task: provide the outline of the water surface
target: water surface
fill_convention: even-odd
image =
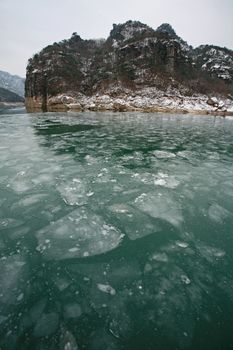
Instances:
[[[233,133],[233,119],[208,116],[184,116],[164,114],[114,113],[68,113],[26,114],[23,110],[1,112],[0,123],[0,350],[25,350],[124,349],[128,350],[221,349],[233,349]]]

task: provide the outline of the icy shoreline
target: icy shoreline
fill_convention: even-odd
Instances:
[[[22,102],[0,102],[0,108],[11,108],[24,107],[24,103]]]
[[[233,115],[233,102],[231,97],[227,98],[219,97],[209,97],[205,95],[199,95],[187,96],[183,95],[178,92],[165,93],[154,89],[155,88],[147,88],[142,90],[134,92],[125,90],[119,92],[111,90],[102,94],[98,93],[92,96],[88,96],[72,92],[64,94],[60,94],[54,97],[48,97],[47,102],[47,111],[83,111],[87,110],[96,111],[119,111],[156,112],[192,113],[222,115]],[[26,106],[28,111],[31,112],[42,109],[42,102],[41,98],[26,98]]]

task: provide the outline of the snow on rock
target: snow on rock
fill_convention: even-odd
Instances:
[[[52,105],[61,104],[59,103],[64,104],[70,104],[74,103],[75,99],[73,97],[65,95],[66,94],[61,94],[50,98],[49,101],[50,104]]]
[[[175,33],[174,29],[166,22],[155,30],[147,25],[137,21],[128,21],[122,24],[114,24],[107,40],[84,40],[76,34],[69,39],[48,46],[29,60],[25,89],[26,101],[26,107],[30,110],[43,108],[49,111],[84,110],[98,111],[109,110],[117,111],[176,112],[201,112],[201,114],[212,112],[216,114],[219,110],[206,103],[208,96],[201,95],[202,90],[211,95],[218,92],[218,99],[224,97],[224,104],[227,94],[231,93],[231,87],[233,79],[233,54],[231,50],[211,45],[203,45],[194,49]],[[48,97],[44,98],[44,90],[46,82]],[[228,111],[228,105],[220,110],[223,114]]]
[[[218,101],[216,97],[210,97],[209,99],[208,97],[207,103],[212,106],[217,106],[218,105]]]
[[[231,81],[233,76],[232,75],[233,59],[232,52],[229,50],[225,48],[217,47],[212,47],[208,45],[203,45],[201,46],[195,50],[193,50],[197,52],[197,58],[201,63],[202,61],[201,68],[202,70],[207,72],[221,79]]]
[[[231,99],[222,98],[218,98],[215,96],[209,96],[198,94],[191,96],[182,95],[178,90],[170,87],[167,88],[167,92],[162,91],[154,87],[145,87],[135,92],[116,84],[111,86],[102,96],[100,92],[92,96],[88,97],[80,94],[76,98],[72,97],[69,101],[68,96],[64,106],[70,110],[84,110],[101,111],[105,110],[124,111],[143,111],[152,112],[156,111],[167,112],[177,111],[182,112],[188,112],[192,113],[196,112],[205,113],[214,113],[221,112],[227,114],[233,110],[233,103]],[[64,100],[67,97],[63,96]],[[59,98],[61,102],[61,96]]]
[[[121,41],[125,42],[129,40],[134,38],[137,35],[147,31],[147,32],[151,32],[154,33],[152,29],[146,25],[140,22],[136,21],[127,21],[126,23],[117,25],[115,24],[113,25],[113,29],[110,34],[112,38],[114,47],[117,47],[116,42]]]

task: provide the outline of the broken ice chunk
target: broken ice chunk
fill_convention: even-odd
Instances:
[[[185,275],[181,275],[181,281],[185,284],[189,285],[191,282],[191,280]]]
[[[35,326],[34,329],[33,333],[35,337],[43,337],[48,336],[54,333],[56,330],[58,326],[59,318],[58,314],[54,312],[50,312],[52,313],[44,314],[38,319],[38,321]]]
[[[62,330],[62,333],[60,337],[60,345],[59,349],[64,350],[78,350],[78,346],[75,338],[72,333],[67,330],[63,329],[65,330]]]
[[[60,260],[72,258],[79,258],[91,256],[104,253],[117,247],[120,243],[123,237],[120,231],[110,225],[107,225],[105,221],[99,216],[83,208],[80,208],[67,215],[50,225],[37,232],[36,236],[38,241],[38,245],[37,250],[41,252],[46,260]],[[49,245],[45,242],[49,240]]]
[[[115,289],[108,284],[102,284],[98,283],[97,286],[97,288],[101,291],[105,293],[107,293],[111,295],[115,295],[116,293]]]
[[[64,291],[71,283],[72,282],[65,277],[56,276],[54,279],[54,283],[59,290],[59,291],[63,292],[61,291]]]
[[[74,304],[68,304],[64,306],[64,317],[67,318],[79,318],[77,317],[81,316],[82,312],[80,305],[76,303],[72,303]]]
[[[72,206],[76,205],[80,206],[87,203],[87,197],[88,199],[87,193],[86,186],[84,182],[82,180],[74,178],[72,181],[68,182],[61,183],[57,188],[61,195],[65,203]]]
[[[0,285],[1,297],[0,302],[7,304],[13,304],[18,301],[20,301],[23,296],[22,288],[24,287],[24,283],[26,279],[28,270],[26,264],[26,262],[21,255],[12,255],[3,260],[0,265]],[[21,293],[18,291],[21,290]]]
[[[208,211],[208,216],[209,214],[210,219],[217,223],[221,223],[229,216],[231,216],[231,213],[229,211],[218,204],[216,203],[215,203],[211,205]]]
[[[167,193],[162,194],[154,193],[147,193],[149,194],[144,194],[135,199],[135,203],[139,209],[146,213],[155,218],[164,220],[177,227],[183,222],[183,218],[180,206],[178,202],[172,196]]]
[[[182,248],[186,248],[190,245],[188,243],[180,241],[177,241],[176,244],[177,246]]]
[[[179,185],[179,181],[177,180],[176,180],[174,176],[169,176],[168,174],[164,174],[160,172],[155,176],[154,183],[155,185],[160,186],[161,186],[173,189],[177,187]]]
[[[22,301],[24,297],[24,293],[20,293],[18,297],[17,296],[17,301]]]
[[[4,219],[0,221],[0,229],[11,229],[16,227],[20,227],[18,226],[22,225],[23,221],[18,220],[11,218],[4,218]]]
[[[161,262],[166,262],[168,261],[168,257],[166,253],[155,253],[151,258],[151,260],[155,260]]]
[[[175,158],[176,156],[175,154],[167,151],[165,151],[157,150],[153,152],[153,154],[156,158],[160,159],[164,159]]]
[[[117,226],[121,228],[127,235],[130,240],[134,240],[139,239],[146,236],[159,231],[160,230],[158,226],[150,216],[137,209],[131,206],[123,204],[115,204],[109,207],[117,222]]]

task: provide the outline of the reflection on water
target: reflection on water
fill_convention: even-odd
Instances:
[[[233,299],[232,248],[233,200],[233,122],[231,118],[225,119],[211,117],[126,113],[109,113],[29,114],[6,112],[0,116],[0,346],[1,350],[50,349],[132,349],[137,350],[212,349],[231,349],[233,345]]]

